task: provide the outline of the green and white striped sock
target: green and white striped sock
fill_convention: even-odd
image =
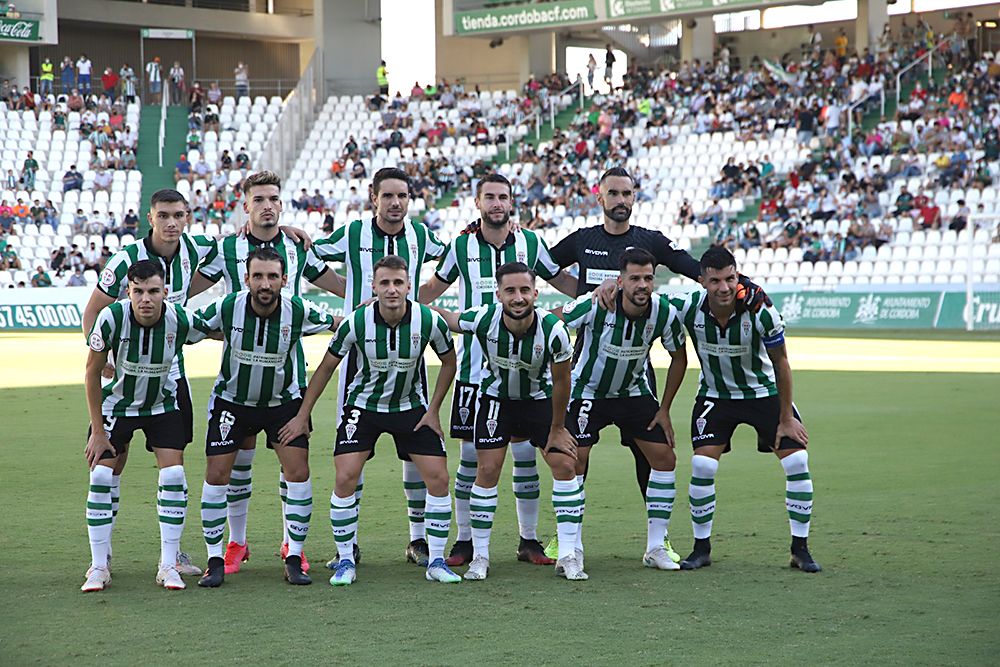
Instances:
[[[489,549],[490,537],[497,505],[497,487],[485,488],[475,483],[472,488],[470,500],[470,519],[472,535],[474,557],[480,556],[489,559]]]
[[[426,511],[425,516],[426,532],[429,554],[429,563],[444,556],[444,552],[449,534],[452,515],[451,498],[449,494],[439,497],[428,493],[426,497]]]
[[[689,500],[693,531],[695,539],[705,539],[711,536],[714,514],[716,503],[715,476],[719,465],[718,461],[710,457],[695,454],[692,458],[692,475],[689,486]]]
[[[161,552],[160,565],[175,565],[185,521],[187,506],[187,486],[183,466],[177,465],[162,468],[159,472],[157,499],[157,507],[161,540]]]
[[[791,536],[805,538],[809,536],[810,525],[813,502],[813,484],[808,465],[808,454],[804,449],[783,458],[781,463],[786,475],[786,507],[789,517]]]
[[[539,512],[539,476],[537,468],[535,447],[528,441],[510,442],[510,447],[513,460],[513,473],[512,484],[515,498],[520,537],[527,539],[537,539],[537,528]]]
[[[580,511],[580,523],[578,528],[576,549],[582,552],[583,550],[582,530],[586,504],[585,480],[584,475],[576,475],[576,481],[580,488],[580,496],[581,500]]]
[[[669,523],[676,494],[675,483],[675,471],[669,471],[651,470],[646,493],[647,525],[647,552],[662,546],[669,529]]]
[[[201,513],[203,532],[209,558],[223,557],[223,538],[225,529],[227,509],[227,503],[226,498],[228,485],[213,485],[204,481],[201,502]]]
[[[85,515],[92,558],[92,567],[107,567],[113,521],[112,498],[111,494],[112,484],[112,468],[98,464],[90,473]]]
[[[358,517],[360,514],[360,507],[362,500],[365,475],[364,470],[361,472],[355,489],[354,496],[356,502]],[[359,531],[359,525],[355,530],[354,543],[357,543]]]
[[[287,483],[284,475],[283,468],[279,467],[279,493],[281,508],[282,534],[282,545],[287,545],[289,541],[287,527],[287,523],[285,519],[287,494]]]
[[[352,495],[345,498],[338,497],[334,491],[331,495],[330,521],[340,560],[348,560],[354,563],[353,547],[355,540],[358,523],[358,503],[356,497]]]
[[[119,508],[121,476],[119,475],[112,475],[111,492],[112,516],[112,527],[114,527]]]
[[[454,487],[455,503],[455,520],[457,524],[457,541],[470,541],[472,536],[470,520],[470,496],[477,472],[477,460],[476,451],[473,443],[468,441],[462,441],[460,448],[460,461],[455,477]]]
[[[246,544],[246,533],[248,506],[252,491],[252,463],[256,450],[241,450],[237,451],[230,478],[227,494],[229,535],[229,540],[241,545]]]
[[[580,526],[582,522],[582,513],[583,499],[580,487],[575,477],[568,480],[553,480],[552,500],[557,522],[557,535],[559,547],[558,559],[574,555]]]
[[[412,462],[403,461],[402,471],[404,494],[406,498],[410,537],[411,541],[426,538],[424,520],[427,491],[425,484],[417,468]]]
[[[305,540],[307,536],[311,519],[312,505],[312,489],[311,478],[301,482],[295,482],[287,481],[288,493],[286,501],[286,511],[285,518],[289,537],[288,550],[288,556],[301,556]]]

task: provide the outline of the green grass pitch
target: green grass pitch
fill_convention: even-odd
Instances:
[[[367,473],[359,536],[364,555],[356,585],[333,590],[321,565],[335,551],[326,508],[333,481],[331,396],[320,402],[312,451],[315,511],[306,550],[314,564],[312,587],[294,589],[283,582],[276,552],[279,533],[276,459],[262,448],[255,463],[249,530],[252,560],[220,590],[199,590],[191,577],[187,591],[167,593],[153,584],[159,542],[155,516],[155,462],[136,441],[123,481],[121,510],[114,538],[114,583],[105,593],[85,595],[78,590],[89,561],[84,512],[87,476],[82,454],[86,415],[82,386],[2,391],[5,442],[0,450],[2,529],[0,556],[0,665],[373,664],[572,664],[683,665],[818,664],[995,665],[1000,647],[1000,578],[997,574],[999,512],[998,376],[961,374],[798,372],[795,398],[808,426],[816,500],[811,548],[826,571],[810,576],[788,568],[788,533],[781,468],[772,455],[755,454],[751,430],[738,430],[733,454],[724,457],[719,475],[712,568],[696,572],[658,572],[641,567],[646,523],[629,456],[610,429],[595,450],[587,490],[585,535],[589,582],[566,582],[546,568],[515,562],[516,524],[508,467],[501,487],[491,575],[487,582],[445,586],[424,581],[421,570],[402,561],[407,525],[398,463],[391,444],[383,439]],[[691,372],[673,415],[679,439],[678,492],[670,534],[675,548],[686,555],[692,542],[685,486],[690,473],[689,414],[697,379]],[[194,381],[196,435],[186,465],[191,497],[183,547],[202,565],[205,559],[198,512],[203,464],[203,410],[211,382]],[[540,532],[544,540],[555,530],[544,469]],[[450,442],[450,472],[454,472],[456,449]]]

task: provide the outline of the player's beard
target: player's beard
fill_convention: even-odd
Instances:
[[[268,309],[275,303],[276,294],[273,290],[267,289],[258,289],[250,293],[254,305],[261,309]]]
[[[651,292],[639,290],[630,295],[623,291],[623,297],[629,301],[630,303],[638,308],[645,308],[649,304],[651,296]],[[641,299],[644,300],[640,303],[637,299]]]
[[[620,223],[627,222],[631,216],[632,208],[623,204],[621,204],[611,209],[604,209],[605,216],[614,221]]]
[[[406,214],[406,208],[399,211],[392,211],[386,210],[383,214],[382,210],[378,212],[378,217],[383,223],[391,225],[402,224]]]
[[[534,312],[533,303],[525,308],[523,313],[519,314],[512,312],[506,305],[502,305],[503,314],[514,320],[522,320],[528,318]]]
[[[485,225],[494,229],[497,229],[508,226],[511,215],[511,211],[504,211],[504,212],[501,222],[493,222],[491,215],[483,215],[481,210],[481,220]]]

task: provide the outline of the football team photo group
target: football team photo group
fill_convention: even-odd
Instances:
[[[238,574],[254,550],[272,550],[247,529],[252,496],[278,488],[281,504],[280,574],[291,585],[308,585],[325,562],[333,587],[364,583],[364,560],[396,559],[363,547],[365,463],[393,446],[402,466],[402,492],[410,535],[400,535],[401,553],[431,582],[487,581],[492,563],[510,558],[545,567],[569,581],[586,581],[586,489],[592,450],[603,433],[624,445],[612,455],[634,457],[636,485],[620,521],[646,527],[645,550],[628,557],[635,567],[694,571],[711,565],[717,472],[740,424],[755,430],[757,451],[777,457],[786,485],[773,487],[773,500],[787,508],[791,567],[814,574],[822,569],[807,547],[813,499],[806,426],[793,400],[793,380],[780,312],[725,247],[713,246],[695,259],[660,232],[631,224],[637,184],[623,167],[611,167],[595,183],[604,223],[571,232],[550,248],[539,234],[517,224],[512,183],[500,173],[487,174],[473,185],[479,217],[447,245],[424,223],[409,219],[412,182],[406,171],[388,166],[374,173],[369,186],[371,213],[318,239],[282,222],[281,177],[269,170],[248,174],[242,184],[247,225],[231,236],[189,234],[192,207],[180,191],[159,189],[149,201],[149,236],[121,248],[107,263],[82,315],[88,346],[85,381],[89,426],[83,458],[90,475],[85,514],[91,557],[82,592],[103,591],[115,578],[152,578],[166,590],[184,589],[187,575],[200,587],[239,586]],[[112,549],[126,463],[144,443],[159,469],[154,502],[161,549],[149,545],[149,569],[113,562]],[[185,371],[185,346],[217,346],[222,341],[218,375],[208,396],[192,395]],[[512,503],[516,510],[518,545],[490,543],[498,505]],[[257,449],[272,450],[281,467],[276,486],[252,478]],[[670,544],[675,505],[688,508],[694,545]],[[690,279],[690,288],[671,297],[656,290],[656,272],[661,267]],[[205,427],[205,471],[185,466],[185,449],[194,442],[195,424]],[[305,296],[307,283],[345,299],[342,317]],[[550,479],[554,526],[540,526],[541,478]],[[538,306],[539,280],[570,299],[549,311]],[[307,358],[302,339],[317,334],[329,339],[323,358]],[[311,469],[334,466],[334,487],[313,488]],[[312,415],[335,413],[336,431],[312,430]],[[222,281],[222,295],[196,308],[188,302]],[[672,407],[690,415],[690,440],[671,421]],[[697,386],[684,383],[691,348],[701,369]],[[438,298],[457,283],[458,309],[439,308]],[[314,520],[325,528],[327,491],[333,540],[317,539]],[[675,466],[690,446],[690,478],[678,477]],[[654,373],[652,354],[670,359],[664,378]],[[206,565],[189,529],[200,521]],[[499,485],[505,464],[513,467],[510,493]],[[423,283],[420,270],[428,262],[435,268]]]

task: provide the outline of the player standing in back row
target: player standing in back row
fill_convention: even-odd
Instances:
[[[542,238],[533,231],[511,229],[510,216],[513,205],[511,184],[503,175],[494,173],[486,176],[477,184],[475,201],[481,216],[473,231],[460,235],[450,244],[435,273],[420,290],[420,302],[431,303],[457,280],[459,284],[459,306],[465,310],[495,303],[497,291],[495,273],[501,265],[515,261],[523,263],[558,289],[572,294],[576,282],[553,261]],[[476,453],[473,436],[480,382],[484,371],[484,355],[476,337],[467,331],[459,337],[459,368],[452,401],[450,436],[461,441],[460,461],[455,480],[455,503],[458,534],[448,559],[448,566],[467,565],[474,558],[469,510],[470,495],[476,475]],[[518,560],[547,565],[555,562],[545,555],[536,533],[539,513],[539,479],[534,448],[529,441],[511,441],[510,446],[514,466],[513,483],[520,537],[517,553]]]
[[[371,185],[370,198],[373,210],[373,220],[356,220],[336,229],[329,238],[318,240],[314,247],[317,256],[326,261],[343,262],[346,273],[345,317],[373,297],[374,265],[384,256],[397,255],[406,263],[410,281],[409,299],[417,302],[417,290],[420,283],[420,268],[424,262],[440,258],[447,248],[425,224],[407,219],[411,186],[409,176],[399,168],[384,168],[376,171]],[[428,548],[424,526],[424,512],[426,486],[413,462],[403,460],[403,486],[407,503],[410,534],[404,557],[409,561],[425,567],[428,562]],[[357,349],[351,349],[345,363],[340,366],[337,414],[341,413],[347,386],[359,371]],[[362,472],[356,492],[356,499],[360,504],[364,477]],[[331,569],[337,566],[337,558],[327,564]]]
[[[793,402],[791,373],[785,346],[783,320],[771,304],[754,313],[745,309],[737,298],[738,274],[734,256],[724,248],[712,247],[701,258],[703,290],[695,290],[690,296],[673,301],[693,342],[701,364],[700,384],[691,419],[693,454],[689,497],[695,543],[692,553],[681,562],[681,569],[696,569],[712,564],[710,539],[716,503],[715,478],[721,456],[731,449],[731,438],[738,424],[750,424],[756,431],[758,452],[775,452],[786,475],[785,501],[792,536],[791,566],[807,572],[821,572],[821,567],[812,557],[807,547],[813,501],[813,489],[806,448],[808,436]],[[666,410],[671,404],[665,395]]]

